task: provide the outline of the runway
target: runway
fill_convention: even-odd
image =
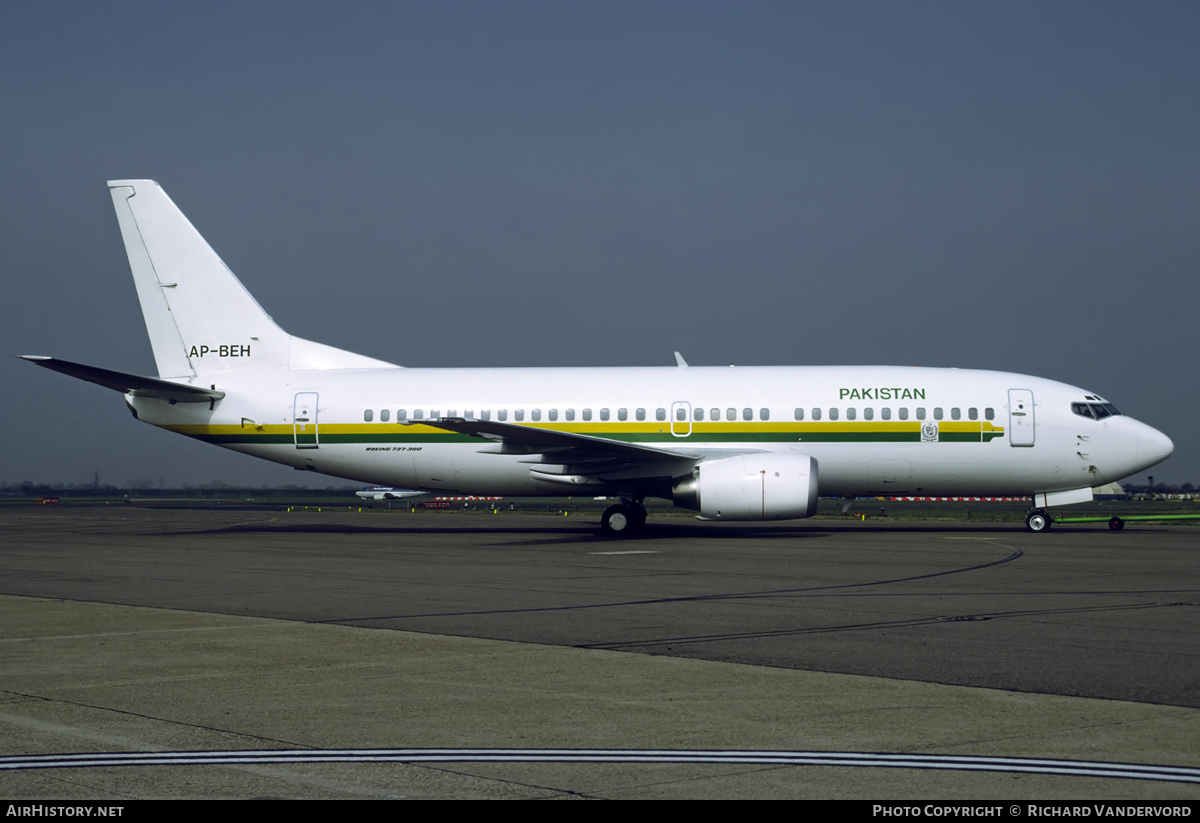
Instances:
[[[446,748],[869,753],[1037,758],[1191,768],[1200,766],[1196,532],[1193,527],[1079,528],[1034,536],[1011,527],[836,521],[750,526],[655,517],[637,540],[603,540],[589,518],[479,513],[309,512],[150,509],[116,504],[92,508],[11,508],[0,511],[0,560],[4,701],[0,711],[0,754]],[[42,768],[0,772],[0,792],[18,797],[307,796],[537,797],[1200,798],[1200,785],[1148,779],[886,767],[870,764],[466,762],[435,767],[398,758],[398,763]]]

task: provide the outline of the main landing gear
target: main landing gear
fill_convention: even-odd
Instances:
[[[611,506],[602,514],[601,525],[604,532],[613,536],[627,536],[639,530],[644,526],[647,516],[646,511],[640,500],[622,500],[621,503]]]
[[[1026,527],[1028,531],[1036,533],[1041,533],[1049,530],[1053,522],[1052,518],[1043,510],[1035,509],[1027,514],[1026,521]]]

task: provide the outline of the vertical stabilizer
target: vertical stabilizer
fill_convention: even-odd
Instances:
[[[108,182],[158,369],[161,377],[180,378],[234,372],[255,372],[297,369],[392,367],[387,363],[290,336],[271,319],[157,183],[150,180],[116,180]]]

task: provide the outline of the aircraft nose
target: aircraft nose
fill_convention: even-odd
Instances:
[[[1148,467],[1163,461],[1173,453],[1174,445],[1171,439],[1164,434],[1146,425],[1144,431],[1139,433],[1137,444],[1137,451],[1139,462],[1144,464]]]

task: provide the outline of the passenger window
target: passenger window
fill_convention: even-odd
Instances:
[[[456,410],[449,410],[447,413],[447,417],[455,417],[458,415],[457,414]]]
[[[891,420],[891,409],[887,407],[881,408],[881,419],[886,420]]]
[[[643,408],[638,408],[635,413],[636,419],[643,422],[646,418],[646,410]]]
[[[607,408],[600,408],[600,420],[604,421],[608,421],[610,418],[610,410]]]
[[[812,420],[817,421],[822,420],[822,412],[820,408],[813,408],[811,414]]]
[[[686,421],[686,407],[681,406],[676,409],[676,417],[677,421]]]
[[[732,421],[736,420],[736,409],[732,408],[726,408],[726,418],[728,421]]]
[[[541,409],[533,409],[531,415],[531,421],[541,421]]]
[[[970,420],[978,420],[978,409],[974,407],[970,407],[968,410],[968,416]]]
[[[591,421],[593,416],[591,408],[585,408],[582,413],[582,419],[585,421]]]
[[[709,419],[713,421],[719,421],[721,418],[720,410],[717,408],[710,409]]]
[[[933,413],[934,419],[938,420],[942,420],[944,416],[942,407],[935,407]]]
[[[923,407],[918,407],[916,410],[916,420],[926,420],[926,409]]]
[[[990,421],[995,419],[995,413],[993,408],[987,407],[985,410],[985,418]]]
[[[799,407],[794,409],[794,419],[798,421],[804,420],[804,409]]]
[[[857,410],[853,407],[849,407],[846,411],[846,418],[849,420],[855,420],[857,417]]]
[[[743,420],[748,421],[753,420],[753,410],[750,408],[743,408]]]
[[[422,409],[415,409],[413,415],[413,419],[419,420],[424,419],[424,415]]]
[[[514,421],[524,421],[524,409],[518,409],[514,411]]]
[[[953,420],[957,420],[961,419],[961,410],[957,407],[953,407],[951,410],[951,416]]]
[[[835,420],[839,419],[839,411],[835,406],[829,410],[829,420]]]
[[[626,421],[628,418],[628,412],[626,408],[618,408],[618,420],[622,421]]]
[[[769,420],[770,416],[769,409],[764,407],[759,410],[759,419],[763,421]]]
[[[551,421],[557,421],[558,417],[558,409],[550,409],[548,413],[548,419]]]
[[[372,422],[373,418],[373,410],[368,409],[363,412],[363,418],[365,422]]]
[[[481,410],[480,416],[483,421],[489,421],[491,418],[491,414],[490,410]]]
[[[666,421],[666,410],[663,408],[657,408],[655,414],[656,420],[661,421]]]
[[[499,409],[497,415],[498,421],[503,422],[507,420],[508,414],[507,409]]]
[[[380,413],[380,422],[389,422],[390,418],[390,410],[386,409],[382,409]]]
[[[704,409],[700,407],[696,407],[693,411],[693,416],[694,420],[699,421],[704,421]]]
[[[399,409],[396,413],[396,420],[398,423],[406,419],[406,409]]]
[[[574,409],[566,409],[565,412],[565,421],[574,421],[576,416]]]
[[[440,412],[437,410],[432,410],[430,413],[430,419],[437,420],[440,416]]]
[[[899,420],[908,420],[909,416],[909,411],[907,407],[903,407],[899,409]]]

